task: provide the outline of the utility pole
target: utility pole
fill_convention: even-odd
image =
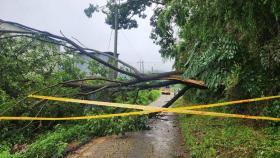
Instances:
[[[118,19],[119,21],[118,12],[118,7],[117,0],[114,1],[115,5],[115,18],[114,16],[115,20],[114,29],[115,30],[114,43],[114,59],[115,57],[114,64],[117,68],[118,66],[118,61],[117,63],[118,53],[117,54],[118,48],[117,46],[118,42]],[[118,75],[117,71],[113,71],[114,76],[113,74],[114,79],[118,78],[117,77],[117,73]]]
[[[143,72],[141,73],[144,73],[144,61],[142,59],[142,70]]]
[[[139,71],[143,73],[144,73],[144,63],[142,59],[141,58],[139,62],[136,63],[139,63]]]
[[[136,63],[139,63],[139,71],[142,72],[141,68],[142,70],[141,62],[141,58],[139,62]]]

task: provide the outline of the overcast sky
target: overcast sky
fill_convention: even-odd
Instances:
[[[113,51],[113,44],[114,34],[109,26],[105,24],[105,16],[101,13],[95,13],[91,19],[87,18],[84,13],[83,10],[88,7],[89,3],[93,3],[101,5],[107,2],[104,0],[0,0],[0,18],[4,20],[17,22],[22,24],[42,30],[48,31],[52,33],[59,34],[60,30],[68,37],[74,37],[78,39],[87,47],[103,51]],[[142,19],[138,20],[139,27],[136,29],[119,31],[119,37],[118,50],[121,59],[133,65],[139,69],[138,60],[144,60],[145,70],[158,69],[165,71],[171,70],[172,64],[170,61],[164,62],[159,53],[158,54],[159,47],[155,45],[149,37],[152,28],[149,24],[149,18],[152,14],[152,9],[147,10],[148,17],[142,21]],[[112,31],[111,43],[109,39]]]

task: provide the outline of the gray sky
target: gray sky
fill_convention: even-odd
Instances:
[[[109,26],[105,24],[105,16],[101,13],[95,13],[91,19],[87,18],[84,13],[83,10],[88,7],[89,3],[93,3],[101,5],[107,2],[104,0],[0,0],[0,18],[4,20],[17,22],[32,27],[42,30],[48,31],[52,33],[59,34],[60,30],[68,37],[74,37],[78,39],[87,47],[103,51],[113,51],[113,44],[114,34],[112,31],[111,41],[109,46],[111,30]],[[118,51],[121,59],[133,65],[139,69],[139,64],[137,63],[141,58],[144,62],[145,70],[158,69],[165,71],[171,70],[172,64],[170,61],[164,62],[159,53],[158,54],[159,47],[155,45],[149,37],[152,28],[149,24],[149,18],[152,14],[151,8],[147,11],[148,17],[142,21],[142,19],[138,20],[139,27],[137,29],[127,30],[121,30],[119,33]]]

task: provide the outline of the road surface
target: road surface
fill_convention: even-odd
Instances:
[[[109,136],[97,138],[92,139],[90,142],[67,156],[69,158],[90,158],[94,157],[99,158],[175,158],[182,158],[189,157],[185,151],[183,139],[180,133],[180,130],[174,114],[165,114],[167,115],[160,118],[162,119],[151,119],[149,122],[150,130],[139,131],[127,133],[125,139],[118,136]],[[153,106],[161,106],[173,96],[170,95],[162,95],[158,100],[151,104]]]

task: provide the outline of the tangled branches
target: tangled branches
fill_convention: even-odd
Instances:
[[[15,22],[5,21],[0,19],[0,26],[3,25],[13,26],[9,28],[17,28],[15,29],[4,28],[0,29],[0,40],[12,38],[29,38],[40,41],[60,46],[71,51],[71,52],[78,53],[85,55],[102,65],[128,77],[126,80],[113,80],[105,78],[97,77],[92,77],[81,79],[67,81],[46,87],[51,88],[58,85],[62,85],[66,87],[80,88],[80,95],[88,95],[99,92],[105,90],[117,91],[124,90],[142,90],[162,87],[177,84],[181,84],[185,85],[181,92],[170,101],[173,102],[177,100],[179,96],[183,95],[187,89],[192,88],[206,88],[203,82],[201,82],[190,80],[185,80],[175,75],[181,75],[181,73],[176,71],[167,72],[154,74],[146,74],[140,73],[137,69],[123,61],[105,52],[102,52],[92,49],[82,47],[79,42],[75,42],[62,34],[62,36],[57,35],[44,31],[32,28]],[[123,65],[124,68],[114,66],[114,65],[98,57],[98,53],[99,54],[106,56],[114,61],[118,62],[118,65]],[[83,82],[88,80],[98,80],[107,81],[96,85],[90,85]],[[171,106],[170,102],[165,105],[165,107]],[[77,39],[74,40],[78,41]]]

